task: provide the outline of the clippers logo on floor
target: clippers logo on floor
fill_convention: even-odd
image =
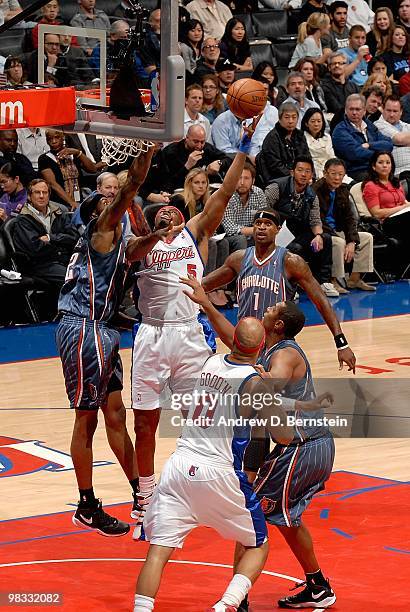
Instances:
[[[43,470],[51,472],[60,472],[74,469],[71,456],[63,452],[44,446],[42,442],[35,440],[26,441],[8,437],[0,436],[0,478],[4,477],[19,476]],[[94,462],[94,466],[110,465],[112,462],[104,461]]]

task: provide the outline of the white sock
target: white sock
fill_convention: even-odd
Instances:
[[[233,577],[221,599],[222,602],[226,604],[231,606],[238,607],[242,601],[248,593],[252,585],[251,581],[245,575],[239,574],[235,574]]]
[[[154,474],[146,477],[140,476],[139,479],[140,494],[144,497],[151,495],[155,487],[155,476]]]
[[[141,595],[136,594],[135,596],[134,605],[134,612],[152,612],[154,609],[154,604],[155,600],[153,598]]]

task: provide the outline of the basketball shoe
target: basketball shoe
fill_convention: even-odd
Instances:
[[[297,594],[283,598],[278,601],[278,606],[281,608],[327,608],[333,605],[336,600],[335,594],[331,588],[329,583],[327,580],[326,585],[319,585],[312,582],[305,582],[295,585],[294,589],[304,586],[306,587]]]
[[[245,599],[243,599],[239,606],[237,610],[237,612],[249,612],[249,605],[248,596],[246,596]]]
[[[145,536],[143,534],[142,526],[147,509],[152,497],[152,491],[147,495],[143,495],[140,493],[133,493],[134,500],[133,505],[131,512],[131,518],[136,519],[136,526],[133,533],[133,539],[136,540],[145,539]]]
[[[96,532],[102,535],[110,537],[118,537],[127,534],[130,529],[130,525],[111,516],[103,510],[101,500],[98,500],[98,505],[95,507],[81,507],[80,504],[72,518],[72,522],[77,526],[85,528]]]

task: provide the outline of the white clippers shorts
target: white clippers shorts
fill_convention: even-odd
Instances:
[[[213,353],[206,341],[202,326],[198,321],[187,324],[158,326],[142,322],[134,339],[132,373],[132,408],[140,410],[150,410],[169,407],[169,393],[182,394],[192,392],[196,381],[200,374],[205,360]]]
[[[213,528],[224,538],[239,542],[246,547],[259,547],[267,540],[267,529],[265,519],[259,503],[245,475],[241,472],[192,463],[192,459],[174,453],[164,466],[159,483],[155,489],[145,517],[143,525],[146,538],[152,544],[176,548],[182,548],[185,538],[195,527],[204,526]]]

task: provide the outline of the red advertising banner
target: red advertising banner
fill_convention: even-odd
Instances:
[[[74,123],[76,111],[75,87],[53,88],[42,87],[38,88],[12,90],[8,89],[0,90],[0,130],[13,129],[25,127],[36,127],[65,125]]]

